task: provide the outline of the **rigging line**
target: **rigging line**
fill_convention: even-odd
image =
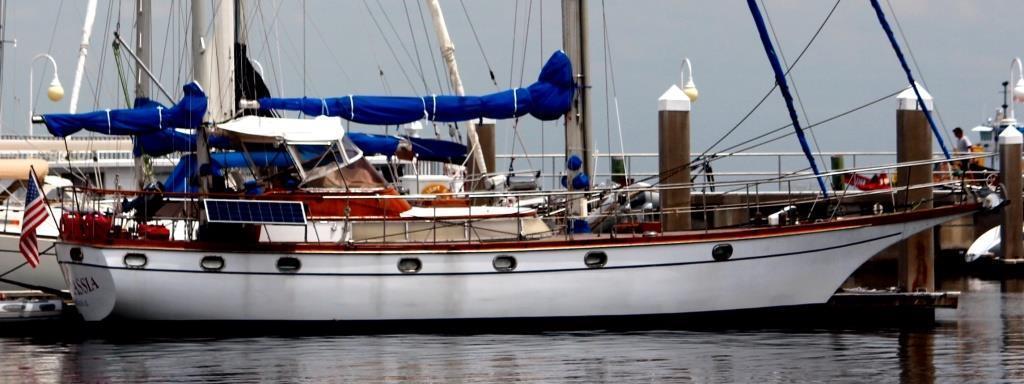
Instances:
[[[344,68],[342,62],[331,47],[331,45],[326,40],[322,31],[314,21],[310,18],[309,23],[313,28],[316,33],[318,38],[324,45],[328,53],[334,61],[340,71],[348,83],[351,84],[353,83],[352,79]]]
[[[519,0],[516,0],[513,18],[512,47],[512,51],[510,55],[509,66],[509,88],[511,88],[514,75],[514,59],[516,55],[517,41],[518,24]],[[508,135],[509,151],[513,156],[510,157],[509,164],[509,169],[512,169],[515,161],[515,139],[513,130],[509,130]],[[518,123],[515,120],[514,125]]]
[[[389,28],[397,39],[400,46],[410,62],[412,62],[412,56],[394,25],[390,19],[389,13],[385,11],[381,2],[376,2],[376,3],[389,27]],[[417,72],[421,79],[426,85],[425,77],[421,71]],[[424,89],[425,92],[429,93],[429,90]],[[415,86],[411,89],[415,92]]]
[[[445,90],[449,93],[453,93],[449,83],[446,88],[446,82],[442,81],[442,77],[437,58],[435,50],[429,48],[430,43],[430,35],[426,26],[425,13],[423,9],[423,1],[416,1],[419,13],[421,26],[428,46],[427,50],[430,55],[430,61],[433,65],[435,77],[439,90]]]
[[[466,18],[477,45],[488,69],[490,77],[495,89],[499,88],[494,71],[488,59],[478,34],[473,23],[466,6],[464,0],[460,0],[461,7]]]
[[[731,134],[742,124],[756,111],[778,86],[777,82],[765,95],[744,117],[725,134],[698,156],[694,161],[701,159],[723,141]],[[826,16],[808,42],[801,51],[793,62],[788,67],[784,74],[788,75],[790,72],[801,60],[820,34],[825,26],[833,15],[841,0],[837,0],[830,11]]]
[[[306,0],[302,0],[302,5],[301,9],[302,13],[302,23],[303,21],[302,30],[302,77],[303,91],[302,93],[305,98],[307,95],[306,85],[307,83],[307,63],[306,34],[307,30],[306,25],[307,14],[306,9]]]
[[[396,62],[401,72],[412,90],[417,89],[405,69],[401,61],[400,61],[394,48],[388,39],[384,31],[366,0],[362,1],[370,16],[383,41],[390,52],[393,58]],[[383,71],[379,62],[378,63],[378,70],[383,78]]]
[[[776,33],[771,19],[763,0],[760,0],[762,10],[776,45],[778,46],[778,52],[782,61],[784,66],[789,67],[781,42]],[[789,74],[788,76],[792,85],[793,92],[800,108],[803,117],[806,124],[810,124],[810,120],[797,87],[794,74]],[[814,130],[809,130],[810,135],[816,151],[819,152],[819,160],[824,168],[828,164],[821,153],[820,146],[815,135]]]
[[[525,70],[525,65],[527,54],[528,42],[529,44],[530,29],[532,17],[533,0],[530,0],[526,12],[527,16],[526,23],[524,30],[524,37],[523,42],[524,46],[520,69],[519,87],[523,86]]]
[[[519,87],[522,87],[525,70],[525,65],[529,38],[529,34],[532,16],[533,0],[530,0],[526,11],[527,17],[526,24],[524,28],[524,33],[523,48],[520,71]],[[515,144],[516,140],[524,151],[524,155],[528,154],[528,150],[519,132],[519,119],[516,119],[513,124],[512,130],[512,134],[515,140],[511,144],[514,154]],[[528,163],[528,167],[532,169],[532,161],[529,156],[524,156]]]
[[[926,88],[928,84],[924,78],[924,74],[921,70],[907,38],[901,26],[901,24],[890,1],[886,0],[887,6],[893,18],[894,22],[907,50],[909,56],[917,74],[917,77]],[[943,119],[940,111],[934,110],[933,106],[933,111],[938,118],[939,122],[943,127],[941,132],[945,139],[951,141],[948,131],[945,129],[947,126]],[[935,103],[933,99],[933,104]]]
[[[538,23],[539,27],[538,49],[539,54],[538,56],[541,67],[543,66],[544,62],[544,16],[543,9],[544,3],[540,2],[538,7],[539,19]],[[541,154],[543,155],[546,151],[545,139],[546,135],[545,128],[545,121],[541,119],[540,124]],[[541,171],[543,174],[545,163],[542,156],[541,161]]]
[[[409,34],[412,41],[412,45],[418,67],[418,70],[426,93],[431,93],[424,73],[422,61],[418,42],[413,31],[413,25],[407,4],[408,0],[403,0],[402,3],[408,27]]]
[[[105,72],[105,66],[108,55],[108,51],[102,49],[100,53],[100,58],[98,66],[98,72],[101,77],[97,80],[97,84],[94,90],[94,97],[93,104],[95,109],[99,109],[100,100],[102,95],[103,85],[102,77]],[[112,14],[113,7],[108,4],[107,9],[108,9],[106,21],[103,34],[104,38],[104,47],[109,47],[108,43],[111,35],[109,31],[112,22],[113,12]]]
[[[520,4],[519,0],[516,0],[515,4],[515,8],[513,20],[512,45],[512,49],[510,57],[514,59],[516,55],[517,45],[518,23],[519,4]],[[512,86],[512,82],[514,77],[514,71],[515,67],[510,60],[509,79],[509,88],[513,87]]]
[[[268,58],[270,70],[276,80],[280,79],[281,74],[277,66],[278,60],[271,51],[270,42],[271,42],[268,30],[270,29],[266,20],[265,13],[261,3],[257,4],[261,4],[258,9],[259,20],[263,27],[261,29],[264,37],[262,47],[263,50],[257,54],[261,54],[265,53],[267,58]],[[278,81],[278,95],[283,96],[283,92],[280,86],[280,81]]]
[[[609,156],[611,156],[611,114],[609,91],[609,58],[608,29],[606,15],[606,5],[605,0],[601,0],[602,34],[603,40],[602,45],[604,65],[603,71],[604,79],[605,112],[606,140],[606,146]],[[615,158],[609,157],[613,163]],[[614,173],[613,168],[610,173]]]
[[[621,116],[617,96],[617,86],[614,68],[614,63],[613,52],[611,45],[609,30],[604,9],[604,0],[602,0],[602,17],[605,28],[605,38],[606,50],[608,57],[608,61],[607,65],[609,74],[615,111],[616,125],[619,140],[620,152],[623,156],[622,160],[625,162],[625,158],[624,141],[622,133]],[[623,163],[625,174],[625,179],[627,183],[629,178],[628,171],[625,167],[625,163]],[[611,153],[610,149],[611,145],[609,143],[609,153]]]
[[[736,150],[739,146],[744,145],[768,136],[779,131],[792,127],[792,123],[775,129],[723,150],[723,152],[743,152],[781,139],[795,134],[795,132],[788,132],[785,134],[765,141],[760,143]],[[830,117],[802,128],[804,131],[830,122],[837,119],[871,106],[878,103],[886,100],[904,91],[901,89],[856,107],[855,108]],[[716,160],[711,158],[711,161]]]
[[[719,151],[722,153],[727,153],[725,156],[716,156],[706,159],[696,158],[688,162],[640,180],[642,182],[674,175],[686,167],[690,167],[694,164],[700,162],[708,163],[709,162],[729,157],[728,153],[741,152],[746,151],[795,134],[795,132],[788,132],[779,137],[773,138],[765,142],[737,150],[740,147],[775,133],[792,127],[792,123],[790,123],[731,146]],[[900,93],[904,89],[900,89],[879,98],[873,100],[849,110],[840,113],[802,128],[804,130],[819,126],[830,122],[866,108],[890,98]]]

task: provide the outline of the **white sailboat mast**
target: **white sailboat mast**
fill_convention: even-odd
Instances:
[[[587,84],[589,68],[588,57],[588,27],[587,0],[562,0],[563,24],[563,47],[569,57],[574,71],[574,80],[576,84],[576,95],[573,101],[571,110],[566,114],[565,139],[565,151],[567,159],[572,156],[579,156],[582,160],[581,172],[592,178],[594,169],[591,154],[590,116]],[[572,206],[572,213],[577,216],[586,216],[587,210],[585,199],[581,199]],[[569,189],[574,190],[571,176],[567,184]],[[593,179],[590,179],[588,184],[592,185]]]
[[[204,121],[209,123],[227,120],[234,116],[235,110],[234,48],[235,40],[235,0],[193,0],[191,5],[192,21],[192,34],[191,38],[194,79],[203,89],[208,97],[208,108]],[[197,129],[198,136],[196,154],[200,168],[210,163],[210,155],[208,145],[208,124]],[[200,192],[208,193],[210,181],[208,176],[202,176],[200,180]],[[214,11],[212,21],[208,15],[211,7]]]
[[[151,98],[151,81],[142,68],[144,66],[148,68],[152,66],[152,49],[149,44],[152,40],[152,21],[151,0],[136,0],[136,21],[135,54],[139,60],[139,65],[137,65],[136,75],[135,94],[136,98]]]
[[[459,72],[455,56],[455,48],[448,31],[440,5],[437,0],[426,0],[428,7],[430,10],[442,57],[447,67],[447,70],[452,88],[458,96],[464,96],[465,92]],[[479,139],[476,128],[473,124],[468,124],[468,136],[472,159],[480,173],[487,173],[488,171],[484,157],[480,146]]]
[[[95,20],[97,3],[97,0],[89,0],[86,9],[86,14],[82,32],[82,37],[76,69],[70,102],[69,113],[76,113],[78,100],[87,57],[92,28]]]
[[[235,0],[192,0],[192,45],[194,78],[203,89],[209,99],[206,121],[224,121],[234,116],[235,110],[234,48],[235,40]],[[208,14],[212,7],[213,13],[212,22]]]

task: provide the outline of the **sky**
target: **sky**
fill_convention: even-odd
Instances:
[[[599,152],[655,152],[657,148],[657,98],[680,78],[681,58],[689,56],[700,95],[692,110],[692,149],[702,152],[740,121],[775,82],[746,2],[738,0],[708,1],[684,0],[590,0],[590,78],[594,145]],[[271,90],[279,96],[418,95],[448,92],[427,9],[420,0],[344,1],[312,0],[248,0],[250,57],[261,63]],[[1008,80],[1012,57],[1024,55],[1017,18],[1024,13],[1024,2],[1009,0],[888,0],[882,1],[891,22],[897,19],[902,30],[901,43],[914,60],[915,75],[934,97],[941,129],[948,133],[954,126],[972,127],[984,122],[1002,102],[1001,82]],[[867,0],[844,0],[791,73],[791,85],[801,97],[798,111],[804,124],[819,122],[905,88],[908,82]],[[467,94],[481,94],[532,83],[546,58],[561,46],[560,2],[552,0],[441,0]],[[43,96],[51,75],[48,63],[35,62],[36,112],[67,112],[86,1],[64,0],[9,0],[6,39],[17,39],[17,46],[5,45],[0,125],[3,135],[28,133],[28,77],[31,58],[40,53],[52,54],[68,96],[55,104]],[[111,35],[118,27],[133,46],[134,0],[99,1],[79,111],[125,106],[111,45]],[[823,151],[894,151],[896,101],[891,97],[813,129],[814,148]],[[162,84],[180,94],[180,86],[190,79],[188,0],[154,0],[153,68]],[[776,47],[789,62],[799,55],[835,3],[831,0],[762,0],[776,35]],[[563,143],[562,123],[524,120],[499,122],[498,152],[561,153]],[[777,91],[716,149],[725,148],[790,122],[781,95]],[[790,137],[752,150],[799,152],[795,138]],[[360,131],[381,132],[380,127],[352,126]],[[492,83],[488,71],[495,73],[497,85]]]

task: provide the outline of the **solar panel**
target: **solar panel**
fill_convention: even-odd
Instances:
[[[204,204],[208,222],[231,223],[267,224],[279,224],[306,225],[306,219],[303,202],[287,201],[239,200],[217,199],[205,199]]]

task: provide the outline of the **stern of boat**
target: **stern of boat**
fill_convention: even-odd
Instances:
[[[108,318],[113,311],[116,301],[116,291],[113,278],[106,259],[100,251],[94,248],[62,242],[58,242],[56,246],[57,257],[78,311],[86,321],[100,321]]]

